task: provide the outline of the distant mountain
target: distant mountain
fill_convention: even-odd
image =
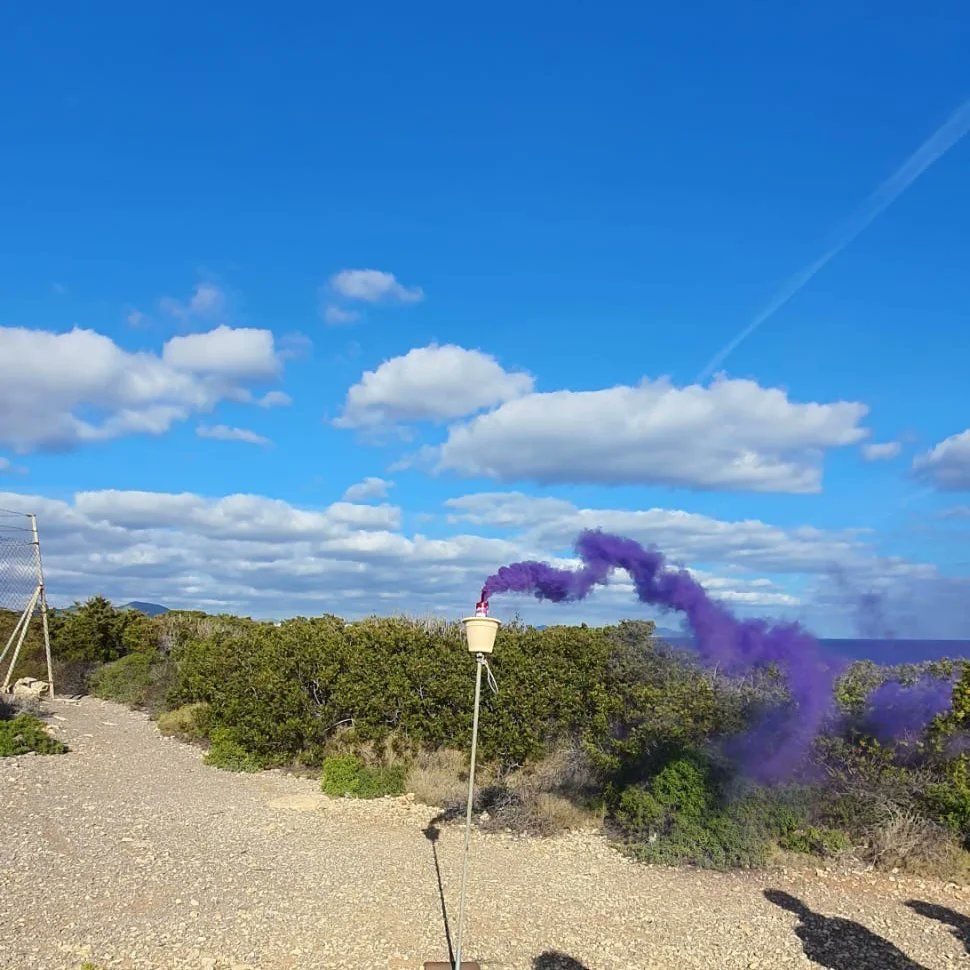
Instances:
[[[131,601],[117,608],[121,611],[138,611],[150,617],[157,616],[169,612],[169,608],[162,605],[147,602],[137,601]]]

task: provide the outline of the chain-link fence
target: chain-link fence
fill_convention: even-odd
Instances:
[[[0,508],[0,676],[4,691],[8,687],[31,620],[36,613],[41,612],[49,681],[51,676],[47,630],[46,604],[35,519],[30,514]]]
[[[30,517],[25,514],[0,509],[0,608],[21,613],[26,608],[38,585],[38,577],[34,539]]]

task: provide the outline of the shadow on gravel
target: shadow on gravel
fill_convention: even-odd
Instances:
[[[586,965],[559,951],[546,951],[533,959],[532,970],[590,970]]]
[[[437,851],[437,842],[440,836],[439,823],[451,821],[460,816],[461,812],[457,809],[448,809],[433,818],[422,832],[431,844],[445,935],[449,954],[449,962],[453,964],[455,959],[445,898],[439,861]]]
[[[802,940],[804,952],[809,959],[830,970],[929,970],[911,959],[895,945],[854,921],[836,917],[828,917],[813,911],[799,899],[780,890],[766,889],[763,894],[772,903],[796,914],[800,921],[794,932]]]
[[[919,900],[908,900],[906,905],[920,915],[948,925],[953,928],[953,934],[963,945],[966,951],[970,954],[970,918],[944,906]]]

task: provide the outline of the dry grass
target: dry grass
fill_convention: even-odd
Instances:
[[[499,777],[487,767],[480,769],[476,779],[478,792],[477,805],[484,828],[494,830],[509,829],[513,831],[541,835],[551,835],[565,831],[600,827],[602,823],[602,809],[592,805],[585,793],[591,778],[583,753],[571,744],[554,747],[542,760]],[[411,761],[406,781],[407,790],[419,801],[445,810],[462,808],[467,794],[467,761],[464,752],[451,749],[442,749],[435,751],[419,751]]]
[[[940,826],[911,810],[892,809],[888,812],[884,821],[870,832],[865,854],[868,861],[883,869],[899,869],[917,875],[949,878],[967,866],[967,853],[963,852],[951,834]]]
[[[603,821],[603,813],[600,809],[577,803],[569,798],[552,793],[538,793],[534,799],[532,811],[532,830],[538,834],[549,835],[567,831],[599,828]]]
[[[440,749],[435,751],[422,751],[417,754],[409,769],[406,779],[407,790],[419,801],[445,810],[461,804],[466,797],[467,789],[467,770],[466,757],[462,752],[452,749]]]
[[[593,774],[583,751],[575,744],[563,742],[553,748],[541,759],[508,774],[483,794],[489,818],[488,828],[501,828],[538,835],[551,835],[566,831],[601,827],[603,820],[603,808],[589,796],[593,791]]]

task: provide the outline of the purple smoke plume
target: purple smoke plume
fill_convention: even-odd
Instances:
[[[873,691],[868,700],[871,709],[865,721],[865,729],[883,743],[893,742],[919,733],[932,719],[950,709],[953,689],[952,680],[924,677],[914,683],[906,685],[895,681],[888,681]]]
[[[760,780],[773,781],[790,775],[803,761],[833,705],[833,684],[838,665],[821,656],[817,640],[797,623],[772,623],[762,619],[738,619],[725,606],[714,601],[686,570],[667,567],[663,554],[620,536],[591,530],[580,533],[575,546],[583,564],[577,570],[559,569],[542,562],[526,561],[504,566],[486,580],[481,596],[484,606],[492,595],[508,592],[526,593],[555,602],[581,600],[597,585],[605,584],[614,568],[625,570],[632,579],[641,602],[685,614],[702,662],[738,674],[760,665],[775,664],[786,676],[794,709],[769,715],[742,737],[733,740],[732,753],[741,760],[748,772]],[[909,687],[887,682],[870,697],[872,729],[892,741],[919,729],[950,705],[951,682],[927,679]]]
[[[787,776],[803,760],[831,706],[834,669],[819,656],[817,640],[795,623],[772,623],[759,619],[736,619],[725,606],[714,602],[686,570],[668,568],[660,551],[646,549],[633,540],[597,531],[584,531],[575,544],[583,565],[574,571],[554,568],[546,563],[527,561],[504,566],[486,580],[482,599],[505,592],[527,593],[556,602],[582,599],[597,585],[604,584],[614,569],[624,569],[632,578],[640,601],[685,614],[702,661],[730,672],[740,672],[758,665],[774,663],[786,674],[795,709],[789,717],[764,722],[743,739],[743,756],[754,776],[766,781]]]

